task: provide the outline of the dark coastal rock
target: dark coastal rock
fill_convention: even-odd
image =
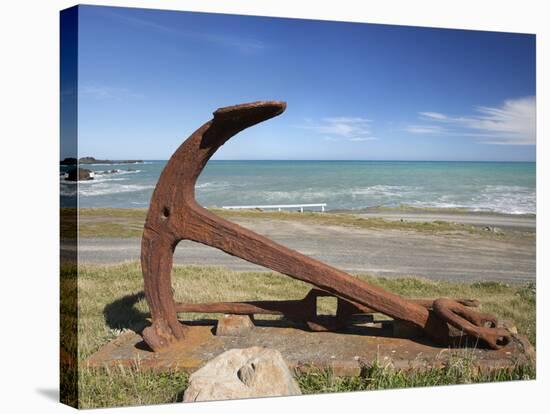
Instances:
[[[143,163],[143,160],[106,160],[96,159],[93,157],[82,157],[78,160],[79,164],[126,164]]]
[[[82,181],[93,180],[93,175],[91,170],[81,168],[69,170],[65,179],[67,181]]]
[[[77,160],[76,158],[72,158],[68,157],[69,158],[66,158],[61,161],[60,160],[60,165],[75,165],[77,164]]]

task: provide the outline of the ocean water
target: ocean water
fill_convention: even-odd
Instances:
[[[209,162],[196,184],[196,199],[204,206],[281,204],[316,203],[327,203],[327,209],[358,209],[380,206],[394,207],[404,205],[419,207],[452,208],[463,208],[475,211],[487,211],[514,214],[536,213],[536,163],[502,162],[415,162],[393,161],[214,161]],[[93,170],[96,175],[94,180],[78,183],[68,183],[61,178],[62,199],[76,194],[78,188],[79,207],[148,208],[152,192],[166,161],[147,161],[139,164],[89,165],[84,167]]]

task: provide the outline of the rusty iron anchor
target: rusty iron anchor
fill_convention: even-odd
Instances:
[[[249,127],[279,115],[286,109],[286,102],[265,101],[220,108],[213,113],[213,118],[198,129],[176,150],[165,167],[154,190],[144,228],[141,246],[141,257],[145,296],[151,312],[152,322],[142,333],[145,342],[155,351],[161,351],[184,339],[189,328],[178,320],[176,313],[190,311],[236,313],[273,313],[286,315],[306,321],[314,331],[334,328],[319,322],[315,317],[311,298],[327,295],[338,297],[337,322],[357,312],[378,312],[399,320],[407,321],[422,329],[430,338],[443,345],[448,344],[452,327],[476,339],[496,350],[508,344],[512,334],[505,328],[497,327],[497,319],[492,315],[480,313],[471,309],[473,302],[465,300],[460,301],[444,298],[428,301],[409,300],[363,281],[329,265],[301,254],[216,215],[198,204],[195,199],[195,184],[199,175],[216,150],[237,133]],[[219,249],[229,254],[311,284],[317,287],[301,301],[265,301],[236,303],[186,304],[175,304],[171,283],[171,273],[174,249],[180,240],[190,240]]]

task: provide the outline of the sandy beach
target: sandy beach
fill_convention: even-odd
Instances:
[[[310,222],[301,219],[297,212],[294,220],[279,220],[257,214],[253,217],[236,217],[231,220],[249,228],[295,250],[352,273],[367,273],[379,276],[392,277],[413,276],[438,280],[523,282],[535,280],[535,230],[536,218],[531,215],[514,215],[439,211],[433,212],[368,211],[356,213],[359,217],[375,217],[391,221],[424,223],[438,220],[473,225],[481,231],[472,233],[460,231],[424,232],[404,229],[361,228]],[[83,237],[79,243],[79,263],[102,264],[111,264],[140,260],[140,237]],[[235,258],[215,249],[183,240],[178,246],[174,258],[175,264],[183,264],[223,266],[235,270],[266,270],[241,259]],[[98,217],[90,218],[83,216],[80,222],[85,224],[89,220],[98,221]]]

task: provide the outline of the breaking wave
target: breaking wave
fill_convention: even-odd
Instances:
[[[110,183],[99,183],[99,184],[87,186],[79,186],[79,196],[84,197],[102,196],[107,195],[125,193],[138,192],[146,190],[150,190],[154,188],[154,186],[150,185],[126,184]]]
[[[387,207],[397,207],[401,205],[429,208],[461,208],[473,211],[483,211],[513,214],[536,214],[536,179],[534,163],[441,163],[420,162],[416,163],[398,162],[347,162],[225,161],[221,162],[211,161],[195,185],[197,201],[206,206],[280,204],[315,203],[327,203],[327,209],[346,209],[351,210],[382,206]],[[71,183],[61,178],[61,196],[75,196],[78,187],[82,207],[147,207],[153,190],[165,165],[163,161],[143,162],[139,167],[119,165],[88,168],[95,170],[94,180]]]

